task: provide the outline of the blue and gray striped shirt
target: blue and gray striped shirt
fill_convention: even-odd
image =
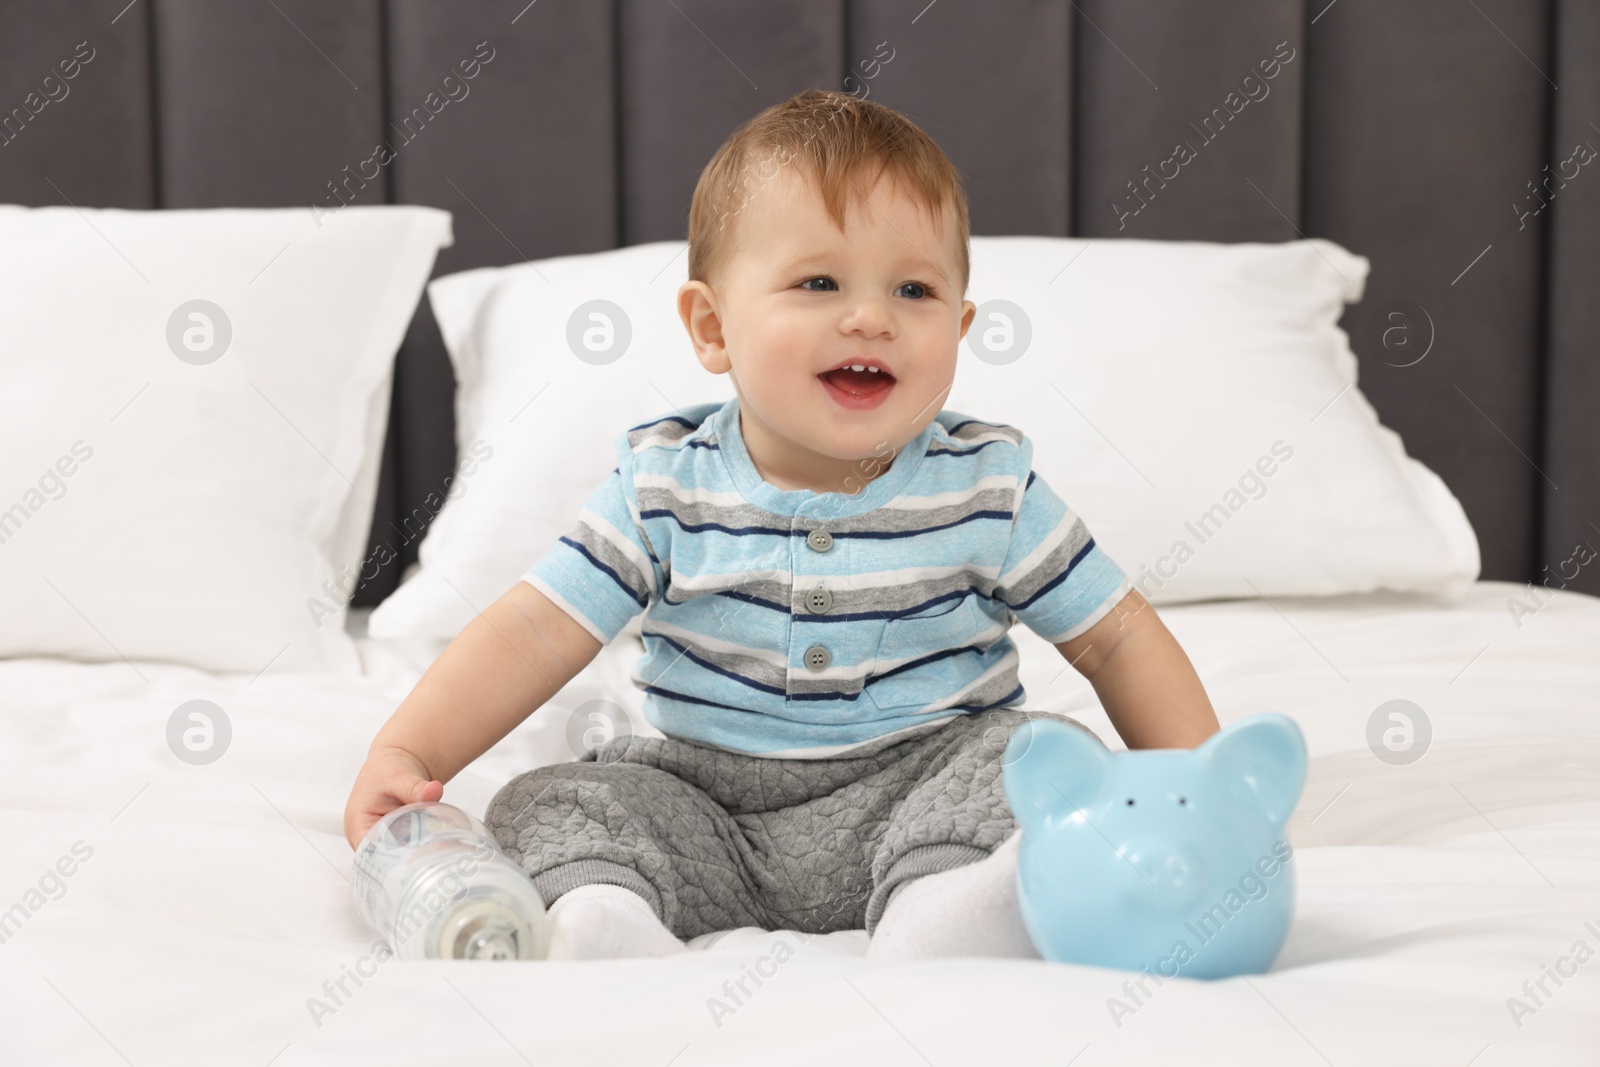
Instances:
[[[665,734],[739,752],[777,758],[819,758],[869,751],[968,713],[1021,704],[1017,650],[1006,631],[1018,619],[1053,644],[1075,637],[1107,613],[1134,587],[1122,569],[1097,546],[1085,525],[1031,470],[1032,445],[1018,430],[945,411],[856,494],[784,490],[762,480],[743,445],[737,401],[704,405],[632,429],[618,441],[618,469],[592,494],[573,529],[523,576],[604,644],[641,611],[645,653],[633,676],[646,693],[646,718]]]

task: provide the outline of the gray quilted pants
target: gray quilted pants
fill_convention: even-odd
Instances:
[[[493,797],[484,819],[506,853],[528,871],[547,905],[571,888],[590,883],[618,884],[642,895],[679,939],[742,926],[824,933],[845,929],[874,929],[893,888],[904,881],[984,859],[1015,830],[1015,823],[1002,791],[1001,758],[1013,728],[1044,713],[998,709],[955,718],[931,730],[863,755],[821,759],[779,759],[744,755],[684,740],[622,736],[597,746],[579,760],[539,768],[513,778]]]

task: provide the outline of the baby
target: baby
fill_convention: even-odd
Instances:
[[[721,147],[700,177],[689,215],[689,279],[678,292],[678,309],[702,366],[732,379],[736,400],[684,410],[629,430],[618,442],[615,471],[591,496],[574,529],[453,640],[378,734],[349,797],[344,826],[351,845],[396,805],[440,799],[445,783],[561,689],[640,612],[646,654],[637,669],[649,720],[665,737],[617,736],[572,761],[518,775],[495,796],[484,819],[551,908],[551,958],[654,956],[683,951],[688,938],[744,925],[819,933],[865,928],[871,957],[1036,956],[1015,904],[1017,828],[1002,792],[1001,759],[1012,730],[1028,720],[1010,625],[1020,618],[1089,680],[1128,747],[1195,747],[1220,727],[1190,661],[1147,603],[1032,465],[1032,444],[1018,430],[941,410],[976,306],[968,300],[968,214],[959,174],[933,140],[897,111],[840,93],[811,90],[757,114]]]

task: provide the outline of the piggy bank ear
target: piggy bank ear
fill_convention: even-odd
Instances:
[[[1005,795],[1015,817],[1024,828],[1037,825],[1051,814],[1066,814],[1087,805],[1101,789],[1109,773],[1111,756],[1104,744],[1087,729],[1049,718],[1033,718],[1013,730],[1003,757],[1002,770]]]
[[[1215,734],[1195,750],[1195,755],[1219,775],[1229,793],[1241,802],[1261,811],[1273,825],[1280,828],[1286,823],[1302,792],[1307,770],[1307,754],[1301,730],[1290,718],[1276,713],[1265,713],[1241,720]]]

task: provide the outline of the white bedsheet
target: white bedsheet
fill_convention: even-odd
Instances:
[[[1120,972],[1037,962],[963,959],[903,966],[868,963],[860,931],[819,938],[750,930],[700,939],[699,950],[671,960],[480,965],[388,961],[319,1020],[307,1004],[373,949],[349,899],[350,851],[341,834],[343,801],[369,740],[436,649],[362,642],[365,678],[279,674],[217,676],[179,666],[0,661],[0,910],[20,901],[77,841],[93,852],[0,948],[0,1063],[11,1064],[646,1064],[1161,1064],[1594,1064],[1600,1061],[1600,958],[1571,958],[1577,942],[1600,954],[1600,600],[1563,593],[1518,628],[1505,603],[1520,587],[1480,582],[1460,606],[1396,594],[1192,605],[1161,610],[1199,670],[1224,723],[1264,710],[1285,711],[1303,726],[1312,757],[1309,786],[1291,824],[1300,900],[1291,937],[1271,974],[1219,982],[1171,981],[1134,1001]],[[534,763],[567,757],[564,708],[615,691],[626,671],[619,648],[448,786],[445,798],[479,813],[501,781]],[[1024,678],[1034,707],[1070,712],[1117,745],[1089,687],[1044,644],[1024,635]],[[1417,764],[1390,767],[1367,751],[1365,724],[1378,704],[1399,697],[1417,702],[1433,721],[1433,747]],[[180,702],[215,700],[232,720],[232,746],[216,764],[188,767],[166,749],[166,720]],[[714,1018],[709,1001],[782,940],[796,952],[730,1014]],[[1514,1020],[1508,997],[1536,1009]],[[1110,997],[1136,1010],[1114,1020]],[[1522,986],[1544,978],[1537,1005]]]

